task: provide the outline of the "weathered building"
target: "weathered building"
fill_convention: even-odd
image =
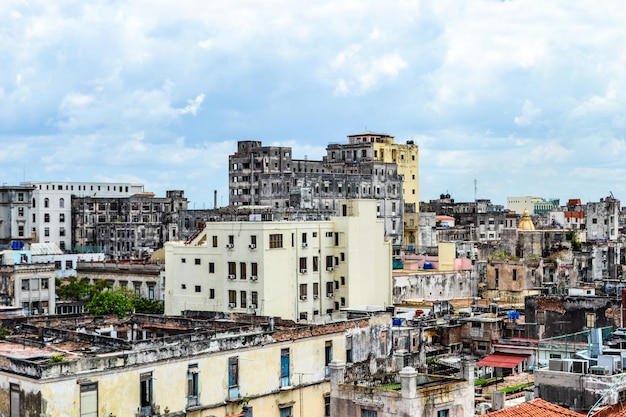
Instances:
[[[293,160],[291,147],[265,146],[259,141],[239,141],[236,153],[229,156],[229,201],[231,205],[265,205],[276,208],[312,209],[337,212],[340,199],[357,198],[375,199],[378,203],[377,215],[385,220],[385,235],[399,251],[410,234],[403,231],[403,214],[406,204],[413,213],[419,212],[418,146],[413,143],[395,144],[392,136],[368,132],[349,136],[349,144],[330,144],[327,148],[327,154],[321,161]]]
[[[48,314],[54,312],[56,299],[55,293],[54,264],[33,263],[30,251],[24,250],[5,250],[0,253],[0,305],[5,306],[22,307],[25,314]]]
[[[55,317],[4,320],[3,327],[11,330],[0,345],[0,415],[37,417],[52,416],[175,416],[204,417],[208,415],[231,415],[251,410],[258,416],[298,415],[312,417],[326,417],[330,406],[329,367],[333,359],[346,361],[346,335],[369,326],[372,319],[366,317],[337,321],[323,325],[299,325],[291,321],[255,316],[230,316],[211,319],[134,315],[124,319],[82,315],[69,318]],[[352,348],[356,353],[361,350],[353,339]]]
[[[421,416],[426,417],[453,416],[469,417],[474,415],[474,384],[473,367],[465,361],[462,368],[462,378],[417,373],[413,367],[405,367],[391,375],[373,375],[367,378],[346,376],[345,364],[338,359],[330,363],[331,372],[330,385],[330,416],[401,417]]]
[[[164,243],[169,240],[178,239],[178,227],[177,214],[179,210],[186,210],[188,203],[182,190],[166,191],[166,197],[156,197],[151,193],[143,193],[125,197],[107,197],[91,196],[72,199],[72,210],[74,246],[80,247],[84,250],[101,251],[110,259],[142,259],[147,257],[155,250],[163,247]]]
[[[21,246],[31,243],[33,238],[32,231],[32,226],[31,203],[33,191],[33,187],[23,186],[0,186],[0,249],[9,249],[13,248],[17,249]]]

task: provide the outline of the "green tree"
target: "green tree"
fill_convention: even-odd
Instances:
[[[133,301],[134,309],[136,313],[151,314],[164,314],[164,306],[162,302],[157,300],[152,300],[145,298],[134,298]]]
[[[115,314],[122,318],[127,316],[129,312],[133,311],[134,306],[133,304],[133,300],[121,292],[113,291],[106,289],[95,295],[87,305],[86,310],[91,313],[96,315],[111,314]]]

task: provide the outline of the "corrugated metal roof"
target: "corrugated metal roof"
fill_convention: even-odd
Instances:
[[[32,243],[31,246],[31,254],[36,256],[39,255],[62,255],[64,252],[60,249],[56,243]]]
[[[506,368],[508,369],[516,367],[520,363],[528,357],[528,355],[523,355],[503,353],[493,353],[484,358],[475,364],[478,366],[486,366],[491,367]]]

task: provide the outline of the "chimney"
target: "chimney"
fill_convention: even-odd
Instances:
[[[217,209],[217,190],[214,190],[214,209]]]
[[[416,370],[412,367],[404,367],[399,373],[401,380],[401,394],[403,399],[412,399],[417,398],[417,374]]]

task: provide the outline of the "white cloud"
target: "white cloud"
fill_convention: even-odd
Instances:
[[[521,127],[525,127],[531,125],[536,117],[541,115],[541,109],[534,106],[530,100],[525,100],[522,109],[522,115],[514,117],[514,123]]]

